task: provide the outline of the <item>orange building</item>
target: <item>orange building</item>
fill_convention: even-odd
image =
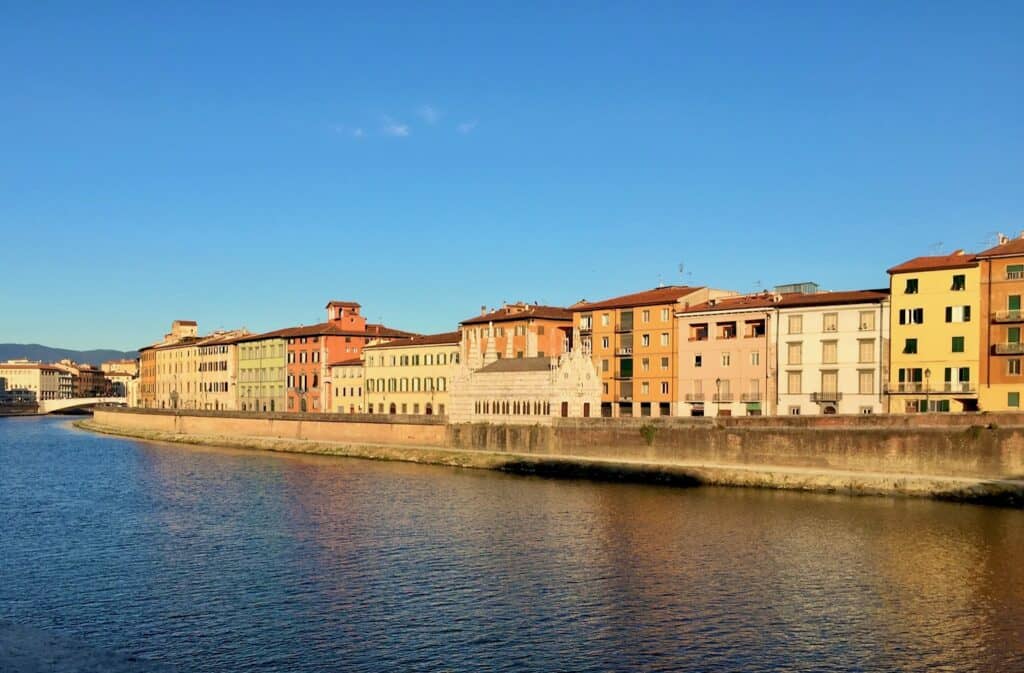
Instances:
[[[156,408],[156,352],[153,346],[147,346],[139,349],[140,363],[139,369],[140,375],[138,394],[138,402],[139,406],[147,408]]]
[[[979,407],[984,411],[1019,410],[1024,389],[1024,376],[1021,371],[1024,357],[1024,341],[1021,337],[1024,326],[1024,311],[1021,306],[1024,295],[1024,231],[1020,237],[1013,239],[1000,235],[999,244],[976,255],[975,259],[980,263],[980,293],[981,317],[979,391]]]
[[[314,325],[289,328],[262,335],[263,338],[282,336],[287,342],[286,387],[287,392],[286,411],[328,413],[333,396],[329,378],[330,370],[328,363],[332,365],[361,358],[362,349],[373,340],[413,336],[412,333],[394,329],[378,324],[367,323],[357,302],[331,301],[326,305],[328,321]]]
[[[460,322],[460,333],[464,350],[461,357],[468,358],[469,333],[474,333],[476,338],[482,343],[486,342],[492,329],[495,337],[495,347],[499,358],[553,357],[568,351],[571,346],[572,330],[572,313],[566,308],[519,303],[505,305],[500,309],[488,311],[482,306],[480,315]]]
[[[675,313],[713,298],[736,294],[732,292],[704,287],[665,286],[595,302],[582,301],[570,307],[575,327],[579,330],[584,349],[590,351],[602,383],[601,415],[606,417],[659,416],[678,415],[676,390],[677,382],[677,340]]]

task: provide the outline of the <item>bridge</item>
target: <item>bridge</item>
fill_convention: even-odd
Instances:
[[[91,397],[87,398],[74,398],[43,400],[38,403],[38,414],[48,414],[71,409],[84,408],[102,404],[114,404],[123,405],[127,403],[127,397]]]

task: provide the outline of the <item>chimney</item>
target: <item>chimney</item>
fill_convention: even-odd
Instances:
[[[487,312],[486,305],[481,305],[480,310],[480,315],[482,316],[486,314]]]
[[[1009,237],[1004,234],[1000,232],[997,236],[998,244],[1003,245],[1009,242]],[[1022,237],[1024,237],[1024,232],[1022,232]]]
[[[1020,234],[1020,238],[1023,239],[1024,239],[1024,230],[1022,230]]]

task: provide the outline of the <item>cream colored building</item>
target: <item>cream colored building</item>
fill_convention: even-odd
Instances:
[[[365,410],[369,413],[424,415],[446,415],[449,404],[449,386],[459,360],[460,332],[402,338],[366,346],[363,350],[364,360]]]
[[[138,375],[138,361],[134,359],[120,359],[107,361],[101,364],[100,368],[105,374],[110,373],[127,374],[133,376]]]
[[[329,411],[335,413],[364,413],[366,409],[364,399],[364,360],[349,360],[328,365],[329,377],[333,398],[330,402]]]
[[[61,370],[52,366],[26,360],[12,360],[0,364],[0,378],[6,379],[6,388],[8,392],[17,391],[26,391],[37,401],[59,399],[61,390],[60,385]]]
[[[155,372],[156,408],[233,410],[237,408],[237,340],[248,335],[246,330],[234,330],[217,332],[205,337],[186,336],[173,343],[155,346]]]
[[[484,350],[474,332],[469,333],[462,350],[470,355],[456,369],[452,384],[450,423],[482,422],[531,425],[552,425],[557,417],[582,417],[597,416],[600,412],[602,389],[600,377],[587,347],[580,342],[578,330],[571,342],[576,345],[569,351],[554,357],[540,356],[518,358],[512,357],[499,358],[491,329]]]
[[[822,292],[789,296],[778,304],[777,330],[779,379],[777,413],[783,415],[854,414],[886,413],[885,385],[888,379],[889,347],[889,294],[886,289],[843,292]]]

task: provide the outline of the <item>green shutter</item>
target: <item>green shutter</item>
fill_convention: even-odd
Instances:
[[[1021,308],[1021,295],[1012,295],[1008,297],[1008,310],[1015,311],[1019,311]]]
[[[1012,327],[1007,329],[1007,341],[1010,343],[1020,343],[1020,327]]]

